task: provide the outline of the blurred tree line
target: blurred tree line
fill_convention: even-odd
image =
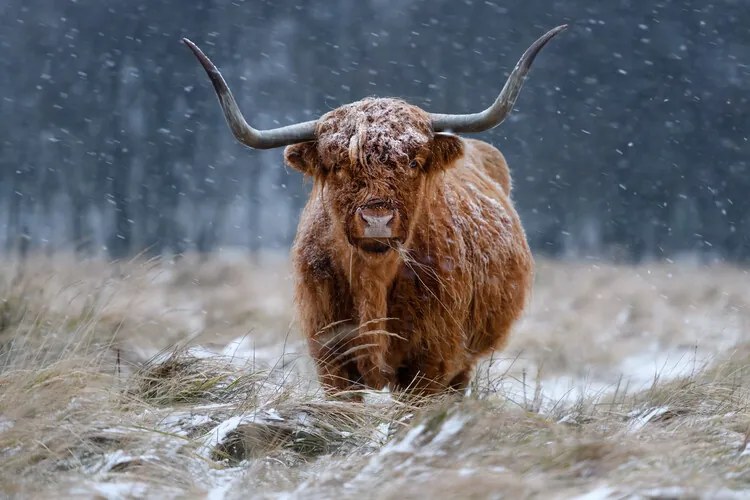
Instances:
[[[84,255],[106,252],[111,256],[209,251],[218,246],[240,245],[254,250],[289,246],[308,188],[300,175],[283,167],[282,151],[250,151],[235,143],[225,124],[208,80],[180,39],[185,35],[199,44],[222,70],[252,125],[265,128],[311,119],[339,105],[367,96],[400,96],[432,112],[476,112],[491,102],[523,50],[545,30],[567,21],[572,27],[547,47],[536,62],[511,118],[498,129],[479,135],[504,151],[514,173],[514,196],[534,249],[548,254],[626,259],[669,258],[685,253],[736,260],[750,257],[750,170],[748,166],[748,103],[750,87],[750,10],[744,0],[638,2],[634,0],[501,2],[477,0],[331,0],[287,2],[252,0],[153,1],[63,0],[56,2],[6,0],[0,4],[0,242],[3,249],[74,249]]]

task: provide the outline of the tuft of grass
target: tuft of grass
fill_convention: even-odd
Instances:
[[[222,403],[233,401],[241,394],[252,394],[258,381],[258,374],[240,374],[227,363],[208,361],[192,356],[184,349],[177,349],[167,354],[166,359],[159,360],[160,355],[146,363],[133,377],[126,393],[127,397],[158,406],[167,406],[179,404]]]

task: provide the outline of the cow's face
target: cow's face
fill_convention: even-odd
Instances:
[[[285,152],[286,163],[306,174],[311,175],[324,184],[324,201],[328,206],[338,227],[343,230],[349,243],[368,253],[383,254],[407,240],[420,209],[429,176],[451,166],[463,152],[462,141],[456,136],[433,133],[429,115],[421,109],[396,99],[366,99],[334,110],[321,117],[317,127],[317,141],[288,146]]]

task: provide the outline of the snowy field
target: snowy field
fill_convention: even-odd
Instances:
[[[425,401],[398,400],[385,393],[367,394],[365,405],[324,400],[293,319],[291,281],[286,257],[221,254],[209,258],[187,257],[173,263],[143,260],[114,264],[96,260],[81,263],[63,256],[0,262],[0,497],[164,498],[464,498],[749,498],[750,490],[750,277],[745,269],[723,265],[701,266],[687,262],[621,266],[600,262],[539,262],[533,298],[507,349],[480,365],[467,397]]]

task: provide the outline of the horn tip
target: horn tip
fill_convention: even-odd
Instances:
[[[569,26],[568,24],[562,24],[550,30],[550,34],[553,36],[558,34],[563,31],[567,30]]]
[[[566,23],[567,24],[562,24],[559,26],[550,30],[550,33],[554,36],[568,29],[568,24]]]
[[[193,42],[189,39],[185,37],[181,38],[181,40],[193,53],[199,60],[206,70],[216,69],[212,67],[213,65],[208,59],[199,47]]]

